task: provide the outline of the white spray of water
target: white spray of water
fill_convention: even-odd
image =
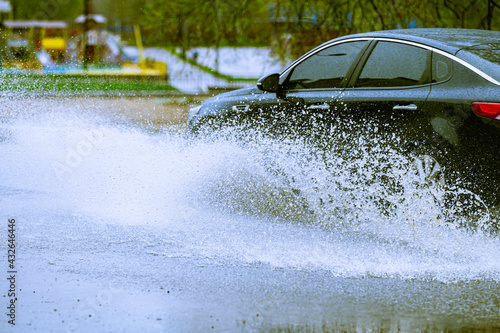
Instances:
[[[221,262],[235,261],[301,269],[327,270],[336,276],[396,276],[445,280],[457,280],[487,278],[496,280],[500,279],[500,244],[496,236],[485,233],[489,219],[484,216],[475,232],[463,228],[464,218],[447,213],[439,201],[444,189],[419,186],[408,158],[383,147],[372,147],[360,137],[356,144],[357,148],[337,154],[324,152],[300,140],[279,140],[255,134],[246,142],[226,136],[218,139],[186,139],[182,134],[152,133],[137,128],[117,125],[103,118],[78,115],[73,112],[50,112],[27,118],[13,118],[2,123],[0,149],[3,162],[0,166],[0,185],[6,199],[14,207],[31,206],[31,211],[56,212],[60,214],[86,216],[102,223],[153,227],[177,241],[177,255],[198,256]],[[7,197],[13,191],[23,191],[24,195]],[[169,255],[176,255],[175,250],[169,249]]]

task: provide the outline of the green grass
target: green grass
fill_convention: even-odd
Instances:
[[[165,81],[155,80],[147,80],[130,78],[110,77],[95,76],[73,75],[55,75],[49,74],[45,75],[25,74],[4,74],[0,76],[0,91],[37,93],[60,94],[74,94],[78,95],[85,94],[130,94],[141,93],[168,94],[178,91]]]

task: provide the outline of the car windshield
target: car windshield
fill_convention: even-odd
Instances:
[[[500,43],[492,43],[488,44],[478,45],[460,50],[457,54],[458,57],[463,59],[500,82]]]

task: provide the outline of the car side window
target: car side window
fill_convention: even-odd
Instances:
[[[298,64],[293,70],[285,84],[285,89],[306,89],[329,88],[339,88],[341,85],[355,59],[366,44],[366,41],[355,41],[353,42],[348,42],[331,46],[316,53]]]
[[[432,59],[432,83],[442,82],[447,80],[452,76],[452,71],[453,61],[449,58],[445,56],[435,52],[433,52]]]
[[[430,61],[431,51],[415,46],[393,42],[378,42],[369,57],[358,79],[355,84],[355,87],[401,87],[412,86],[430,83]]]

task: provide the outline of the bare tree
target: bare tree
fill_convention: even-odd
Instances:
[[[492,26],[493,14],[495,8],[500,9],[500,6],[493,0],[488,0],[487,9],[487,14],[484,20],[486,21],[486,27],[488,30],[492,30]]]

